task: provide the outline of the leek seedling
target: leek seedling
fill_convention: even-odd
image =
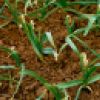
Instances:
[[[5,47],[7,46],[0,45],[0,50],[1,50],[8,53],[16,62],[16,64],[19,68],[20,67],[20,63],[21,63],[19,54],[18,53],[18,52],[13,49],[9,48]],[[9,67],[10,67],[10,66],[9,65]]]
[[[46,2],[44,3],[42,8],[40,8],[33,13],[29,13],[29,15],[26,11],[28,6],[31,6],[31,0],[24,0],[25,6],[25,13],[24,15],[19,12],[16,7],[13,8],[9,1],[10,0],[5,0],[5,2],[7,5],[13,17],[14,22],[18,24],[16,25],[20,25],[30,41],[35,52],[40,59],[43,60],[43,55],[45,54],[49,54],[54,56],[57,61],[58,57],[63,50],[68,44],[72,49],[80,58],[80,68],[83,74],[81,79],[77,80],[72,80],[68,82],[59,83],[54,85],[52,85],[45,80],[45,79],[41,77],[36,73],[30,70],[26,70],[23,64],[22,65],[18,54],[15,50],[9,49],[4,46],[0,46],[0,48],[10,54],[12,58],[16,61],[17,66],[20,66],[21,69],[20,74],[20,78],[17,84],[17,86],[12,98],[14,98],[14,96],[17,92],[24,76],[28,75],[38,80],[51,92],[52,92],[56,99],[56,100],[60,100],[65,98],[62,95],[62,91],[66,89],[66,88],[70,88],[74,86],[80,86],[77,93],[75,100],[77,100],[79,97],[80,93],[82,89],[87,87],[90,83],[93,83],[99,80],[100,80],[100,74],[99,74],[92,76],[92,75],[96,70],[96,69],[100,67],[100,63],[94,63],[98,60],[96,59],[100,59],[100,54],[98,54],[93,50],[88,47],[83,41],[76,36],[77,35],[83,32],[85,36],[87,35],[91,28],[92,30],[93,26],[93,25],[95,22],[100,16],[100,14],[84,14],[72,9],[68,9],[66,10],[72,12],[78,16],[83,19],[87,19],[88,21],[88,22],[87,26],[79,29],[75,30],[75,25],[74,21],[70,19],[71,18],[67,16],[65,21],[67,28],[68,32],[68,36],[65,38],[65,42],[61,47],[59,51],[55,45],[51,32],[46,32],[42,37],[38,38],[39,37],[35,34],[34,23],[32,20],[30,23],[26,22],[25,17],[26,15],[34,17],[33,16],[33,15],[37,16],[37,13],[41,13],[41,14],[40,18],[39,16],[37,17],[41,19],[46,18],[53,12],[53,10],[47,13],[47,8],[52,5],[54,5],[58,8],[75,5],[78,4],[84,5],[87,4],[94,4],[98,3],[96,1],[90,2],[76,1],[78,2],[69,2],[65,0],[60,0],[51,2],[51,0],[46,0]],[[72,39],[76,39],[80,43],[86,48],[88,48],[97,58],[93,60],[93,62],[89,64],[88,60],[85,53],[81,53],[75,44]],[[9,66],[6,68],[6,66],[1,66],[2,69],[9,69],[15,68],[13,66]],[[50,46],[44,48],[44,44],[45,42],[49,42],[50,44]],[[16,0],[16,2],[19,2],[19,0]],[[67,95],[66,97],[68,98]],[[21,15],[21,19],[20,17]]]
[[[46,54],[53,55],[56,61],[58,58],[58,57],[66,46],[67,46],[67,43],[64,43],[61,47],[58,53],[57,50],[57,49],[55,45],[53,37],[51,33],[52,32],[47,32],[40,37],[39,37],[35,35],[34,22],[32,21],[29,23],[26,22],[24,16],[25,15],[21,15],[21,17],[22,25],[21,25],[29,40],[30,41],[35,52],[40,59],[43,60],[43,55]],[[45,42],[49,42],[52,47],[46,47],[44,48],[43,46]]]
[[[59,83],[54,85],[52,85],[46,81],[43,77],[40,76],[36,73],[30,70],[24,70],[23,73],[24,76],[28,75],[34,78],[44,85],[52,94],[53,92],[54,97],[55,95],[56,100],[63,100],[64,98],[63,96],[62,98],[62,93],[59,91],[63,91],[65,89],[70,88],[74,86],[80,86],[80,88],[78,90],[77,94],[75,98],[75,100],[78,100],[79,96],[80,93],[83,88],[87,88],[88,85],[97,81],[100,80],[100,74],[99,74],[92,76],[92,75],[96,70],[96,69],[100,67],[100,63],[96,63],[95,65],[95,62],[99,59],[95,58],[97,59],[95,60],[91,63],[89,64],[85,62],[87,59],[85,53],[81,53],[80,56],[80,64],[83,74],[82,78],[78,80],[72,80],[68,82]],[[68,97],[68,96],[69,95],[65,96]]]
[[[47,32],[43,35],[42,39],[43,38],[41,42],[44,43],[45,41],[49,41],[49,43],[50,43],[52,47],[47,47],[43,49],[43,54],[48,54],[53,55],[56,61],[57,61],[60,55],[65,48],[66,48],[67,44],[67,43],[62,44],[62,45],[59,50],[57,49],[55,44],[54,41],[53,37],[51,33],[52,32]]]
[[[74,31],[74,26],[75,28],[74,23],[74,22],[73,20],[71,24],[67,21],[69,21],[67,16],[66,19],[66,27],[67,25],[69,35],[68,36],[66,39],[65,45],[64,43],[59,51],[59,53],[56,48],[55,50],[54,44],[51,43],[52,40],[47,40],[52,44],[53,48],[49,47],[51,48],[43,48],[43,44],[41,44],[41,43],[37,37],[34,33],[34,29],[32,23],[27,23],[24,18],[24,17],[21,18],[23,19],[19,21],[20,18],[17,16],[16,15],[16,14],[11,14],[16,18],[14,19],[18,19],[18,22],[21,22],[19,23],[23,28],[23,29],[25,32],[28,38],[32,45],[34,50],[35,50],[36,53],[42,61],[43,57],[43,53],[46,54],[53,54],[56,60],[57,60],[58,57],[61,52],[66,46],[67,44],[71,46],[72,49],[73,47],[73,51],[74,49],[76,53],[79,54],[79,50],[78,49],[75,45],[71,39],[71,38],[75,37],[75,35],[80,33],[81,32],[85,31],[86,34],[90,29],[92,26],[91,26],[94,22],[97,16],[93,16],[95,15],[89,17],[88,15],[84,14],[79,14],[82,16],[89,19],[90,21],[90,19],[92,20],[93,18],[92,24],[90,23],[87,25],[89,26],[88,29],[84,28],[80,29],[78,29]],[[50,32],[49,35],[47,31],[46,37],[49,38],[47,39],[51,38]],[[10,5],[8,1],[9,0],[6,0],[6,3],[9,5]],[[11,10],[11,6],[9,6],[9,10],[10,9],[12,13],[14,12]],[[83,44],[82,41],[81,43]],[[15,9],[14,11],[16,11]]]
[[[68,35],[65,39],[65,41],[72,49],[75,53],[79,56],[80,51],[79,50],[75,44],[72,40],[72,39],[76,39],[83,47],[87,49],[93,54],[96,56],[97,56],[97,55],[96,51],[92,49],[83,41],[79,38],[78,38],[77,34],[78,35],[85,31],[90,31],[85,28],[76,29],[75,31],[75,25],[73,19],[70,24],[69,20],[69,16],[66,16],[65,23],[68,31]],[[93,16],[92,16],[92,17],[96,18]],[[86,16],[87,16],[87,15],[86,14]]]
[[[100,18],[100,14],[84,14],[75,10],[76,9],[72,9],[68,8],[70,9],[65,9],[65,11],[74,13],[74,14],[78,16],[79,18],[88,20],[88,24],[87,24],[85,28],[84,26],[83,34],[84,36],[88,35],[88,34],[91,28],[92,29],[93,28],[97,19]],[[66,26],[68,27],[67,23]],[[67,17],[66,20],[67,22]]]
[[[36,36],[34,32],[34,28],[33,24],[34,24],[31,20],[31,23],[27,23],[25,20],[24,15],[21,15],[22,23],[21,22],[22,27],[28,38],[31,43],[33,48],[37,55],[41,60],[43,60],[43,56],[41,52],[42,52],[42,45],[39,41],[37,36]]]
[[[79,86],[80,84],[79,90],[78,88],[77,94],[75,98],[75,100],[78,100],[80,94],[83,88],[87,88],[88,85],[97,81],[100,80],[100,74],[99,74],[92,76],[92,75],[97,69],[98,68],[100,67],[100,63],[97,63],[95,64],[96,61],[100,59],[100,58],[98,58],[94,59],[91,63],[88,63],[88,60],[85,53],[81,53],[80,56],[80,66],[83,74],[82,78],[78,80],[74,80],[64,83],[59,83],[56,85],[59,89],[63,89],[70,88],[74,86]]]
[[[19,68],[20,66],[21,72],[21,73],[19,81],[18,81],[16,89],[12,97],[13,99],[15,95],[18,91],[18,90],[23,78],[23,72],[24,68],[22,63],[21,65],[21,60],[19,55],[17,51],[14,50],[14,48],[7,48],[6,46],[0,45],[0,50],[1,50],[7,53],[16,61],[16,64]],[[10,65],[2,65],[1,67],[0,65],[0,69],[7,70],[11,69],[15,69],[17,67]],[[0,80],[3,80],[16,81],[10,77],[10,79],[8,76],[4,77],[5,76],[1,75]]]
[[[60,91],[55,87],[57,86],[52,85],[46,81],[43,77],[39,76],[38,74],[33,71],[29,70],[25,70],[24,69],[23,74],[25,77],[27,75],[32,77],[39,81],[39,82],[45,86],[47,90],[48,90],[55,96],[56,100],[61,100],[62,96]]]
[[[93,2],[89,1],[78,1],[72,2],[64,0],[48,0],[42,1],[38,0],[38,4],[41,3],[42,3],[42,7],[38,7],[40,8],[36,10],[36,11],[28,13],[27,15],[30,17],[35,17],[40,20],[44,21],[47,17],[53,13],[58,9],[61,8],[66,9],[65,7],[69,7],[77,4],[78,5],[86,5],[97,4],[97,1],[91,1]],[[51,10],[49,12],[47,9],[51,6],[55,5],[54,6],[56,7]],[[41,16],[38,16],[39,13]],[[36,1],[37,3],[37,0]],[[67,8],[68,9],[70,8]],[[77,12],[78,14],[78,11]]]

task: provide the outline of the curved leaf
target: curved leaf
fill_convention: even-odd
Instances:
[[[51,32],[47,32],[45,33],[47,38],[51,45],[55,48],[54,40],[52,34],[51,36]]]
[[[71,39],[70,37],[66,37],[65,40],[66,42],[72,49],[76,54],[79,54],[79,50],[78,49],[74,43]]]
[[[49,91],[51,91],[56,98],[56,100],[61,100],[61,95],[59,91],[56,86],[53,86],[47,82],[44,78],[40,76],[36,73],[34,71],[28,70],[24,70],[23,74],[24,76],[28,75],[31,76],[37,80],[39,80],[39,82],[43,84]]]
[[[71,81],[64,83],[58,83],[56,86],[60,89],[61,89],[72,88],[70,87],[81,85],[83,82],[83,80],[71,80]]]
[[[19,66],[20,66],[21,61],[20,58],[20,57],[17,51],[11,49],[6,47],[7,46],[4,46],[0,45],[0,50],[1,50],[10,54],[11,57],[16,61],[16,65]]]
[[[89,19],[88,24],[85,29],[84,36],[86,36],[91,28],[92,28],[94,21],[95,23],[96,17],[95,16],[91,16]]]
[[[88,84],[93,83],[100,80],[100,74],[96,74],[98,75],[93,76],[88,80]]]

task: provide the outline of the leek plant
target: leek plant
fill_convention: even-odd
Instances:
[[[20,72],[19,71],[20,77],[18,82],[17,80],[17,83],[15,91],[13,94],[11,99],[14,99],[15,94],[17,93],[23,79],[26,75],[33,77],[46,87],[46,89],[50,91],[55,97],[56,100],[68,100],[69,96],[67,93],[66,89],[70,88],[74,86],[79,86],[79,88],[76,95],[75,100],[78,100],[81,92],[83,88],[87,88],[90,84],[100,80],[100,74],[93,75],[100,66],[100,63],[97,63],[97,62],[100,58],[100,54],[99,54],[94,50],[89,47],[85,42],[78,37],[79,34],[82,34],[83,36],[87,36],[90,30],[94,29],[96,27],[100,28],[99,24],[98,26],[99,16],[100,18],[99,9],[100,11],[99,6],[98,4],[97,14],[84,14],[73,9],[69,8],[70,7],[77,4],[84,5],[84,7],[86,3],[88,5],[93,4],[97,4],[97,1],[93,0],[92,2],[90,1],[83,1],[83,0],[75,2],[71,2],[64,0],[45,0],[45,2],[40,0],[36,1],[34,0],[34,2],[30,0],[22,0],[24,1],[19,0],[15,0],[15,7],[8,1],[10,0],[5,0],[4,6],[0,9],[0,13],[1,15],[5,5],[6,5],[11,13],[12,17],[14,17],[10,20],[13,21],[17,26],[23,30],[31,44],[36,54],[39,58],[40,60],[44,61],[44,55],[53,55],[56,61],[59,57],[63,50],[68,46],[70,46],[74,53],[76,53],[80,60],[80,70],[82,74],[82,77],[79,79],[72,80],[67,82],[63,82],[55,84],[50,83],[40,76],[35,72],[31,70],[26,69],[24,64],[21,63],[21,60],[19,55],[17,51],[13,49],[0,45],[0,50],[4,50],[3,51],[8,53],[15,61],[16,63],[16,67],[11,65],[6,66],[4,65],[0,66],[1,69],[14,69],[19,66]],[[29,17],[38,17],[39,20],[44,20],[51,14],[57,10],[59,8],[63,8],[63,10],[67,12],[71,12],[75,14],[79,18],[88,20],[88,24],[84,27],[77,29],[76,29],[75,25],[75,21],[70,18],[70,16],[67,16],[65,20],[65,24],[67,29],[68,34],[65,39],[65,43],[63,44],[62,45],[58,51],[58,49],[54,41],[53,36],[51,32],[46,32],[39,37],[35,33],[34,21],[32,20],[29,22],[27,22],[25,18],[28,16]],[[77,46],[76,45],[73,41],[74,39],[78,41],[83,47],[87,49],[94,55],[95,55],[95,59],[91,62],[88,62],[87,56],[86,53],[81,53]],[[37,3],[41,3],[42,7],[37,9],[35,12],[28,13],[27,8],[34,5],[34,3],[37,4]],[[25,12],[23,13],[17,10],[18,3],[21,2],[19,1],[24,2],[25,6]],[[0,79],[2,80],[4,77],[4,80],[12,80],[11,78],[2,76]],[[42,99],[45,95],[46,91],[44,91],[44,93],[38,98],[36,99],[38,100]],[[50,11],[48,11],[49,6],[55,8]],[[0,25],[0,28],[2,28],[6,25],[9,23],[7,23],[3,25]],[[49,42],[49,46],[43,46],[48,42]],[[39,12],[41,15],[42,16],[37,16],[38,14]]]
[[[0,69],[5,70],[15,70],[18,66],[21,71],[21,73],[19,81],[14,79],[15,78],[10,75],[8,75],[4,74],[0,76],[0,80],[3,81],[1,80],[6,80],[12,82],[16,82],[17,86],[16,84],[16,89],[12,96],[13,99],[16,93],[17,93],[23,78],[23,72],[24,66],[21,62],[20,56],[19,55],[17,51],[15,50],[13,49],[15,48],[9,48],[5,46],[1,45],[0,46],[0,51],[1,51],[5,52],[9,54],[10,57],[11,55],[11,58],[15,60],[16,64],[16,67],[12,65],[2,65],[1,64]]]
[[[79,98],[80,92],[81,94],[82,89],[86,88],[90,90],[92,89],[87,87],[89,86],[87,85],[91,85],[90,84],[95,82],[99,80],[100,80],[100,74],[94,75],[93,74],[99,67],[100,69],[100,63],[96,63],[96,61],[100,59],[100,56],[99,58],[97,57],[93,60],[91,60],[93,61],[89,63],[87,57],[86,53],[82,52],[84,53],[80,53],[80,67],[82,74],[83,74],[81,79],[77,80],[73,80],[65,83],[58,83],[56,86],[61,89],[65,89],[70,88],[74,86],[80,86],[78,90],[77,89],[77,93],[76,96],[74,100],[78,100]]]
[[[32,77],[39,81],[39,82],[45,86],[47,90],[48,90],[55,96],[56,100],[66,100],[69,98],[67,97],[70,97],[68,94],[66,95],[63,94],[67,92],[62,93],[64,92],[61,91],[65,91],[64,90],[75,86],[79,86],[79,90],[78,88],[77,93],[75,99],[76,100],[78,100],[80,94],[82,90],[82,89],[86,88],[90,90],[90,88],[88,88],[88,84],[89,86],[90,84],[95,82],[99,80],[100,80],[100,74],[94,75],[93,77],[93,73],[98,69],[96,68],[100,68],[100,63],[96,63],[96,61],[100,59],[100,58],[96,58],[90,63],[89,64],[88,60],[86,56],[86,53],[81,53],[80,56],[80,68],[83,74],[81,79],[73,80],[72,80],[68,82],[64,82],[53,85],[47,82],[44,78],[40,76],[36,73],[33,71],[29,70],[25,70],[23,71],[23,75],[25,76],[27,75]],[[66,97],[68,98],[67,99],[65,99]],[[46,94],[42,95],[45,96],[45,95]],[[42,100],[42,97],[41,98]]]

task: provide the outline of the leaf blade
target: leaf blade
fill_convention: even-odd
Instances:
[[[70,88],[74,86],[81,85],[83,82],[83,80],[71,80],[71,81],[64,83],[60,83],[56,85],[57,87],[61,89]]]

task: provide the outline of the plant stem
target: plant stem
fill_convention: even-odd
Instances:
[[[76,96],[74,100],[78,100],[81,92],[83,88],[83,86],[80,86],[78,90],[77,89],[77,93]]]
[[[15,92],[14,92],[12,97],[11,100],[13,100],[15,96],[18,91],[21,84],[24,76],[23,73],[25,69],[24,65],[22,64],[21,66],[21,70],[20,75],[21,73],[20,77],[19,81],[18,81]]]

